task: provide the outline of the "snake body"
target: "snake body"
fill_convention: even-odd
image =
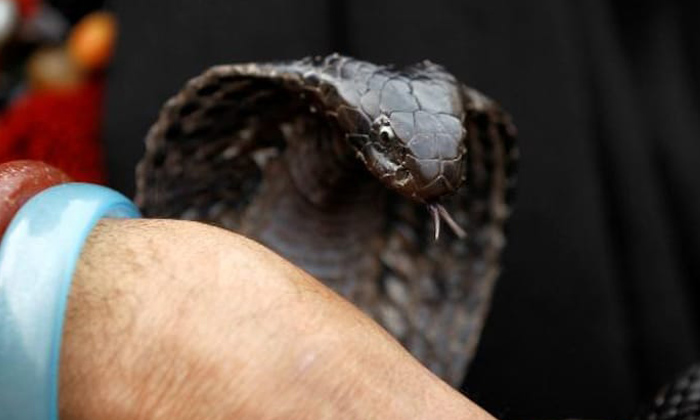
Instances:
[[[496,102],[463,84],[441,66],[425,61],[402,69],[377,65],[334,54],[291,62],[220,65],[189,81],[182,90],[165,104],[146,138],[146,153],[137,170],[137,202],[147,216],[192,219],[213,223],[256,239],[314,275],[377,320],[431,370],[455,386],[460,383],[473,356],[499,270],[499,258],[505,243],[503,228],[510,212],[518,154],[512,121]],[[436,238],[441,220],[449,226]]]
[[[635,420],[700,420],[700,364],[694,364],[679,376],[671,383],[662,388],[655,397],[652,403],[645,407],[635,418]]]

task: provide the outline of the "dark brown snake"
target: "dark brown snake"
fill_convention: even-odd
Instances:
[[[166,103],[146,139],[146,153],[137,170],[137,202],[146,216],[189,219],[212,223],[256,239],[311,273],[373,317],[431,370],[454,386],[459,385],[473,356],[499,270],[499,257],[505,244],[504,225],[511,210],[518,157],[515,126],[495,101],[464,85],[439,65],[426,61],[401,69],[373,64],[334,54],[291,62],[215,66],[194,79]],[[450,227],[439,234],[441,219]]]

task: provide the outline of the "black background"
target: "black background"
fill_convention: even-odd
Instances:
[[[379,63],[405,64],[428,58],[449,68],[457,77],[500,101],[511,112],[519,128],[522,159],[519,196],[502,275],[476,360],[464,383],[466,394],[497,416],[504,418],[625,418],[658,387],[699,357],[700,229],[700,30],[700,2],[660,1],[614,2],[602,0],[418,0],[287,0],[234,1],[230,0],[119,0],[110,5],[122,21],[120,41],[109,81],[105,134],[112,185],[131,195],[134,189],[133,168],[143,151],[142,140],[163,102],[189,78],[217,63],[297,58],[336,51]]]

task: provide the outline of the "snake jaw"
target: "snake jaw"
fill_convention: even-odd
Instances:
[[[458,238],[463,239],[467,237],[467,233],[452,217],[442,204],[429,204],[428,209],[432,216],[434,225],[435,237],[436,242],[439,238],[440,232],[440,220],[443,219]]]

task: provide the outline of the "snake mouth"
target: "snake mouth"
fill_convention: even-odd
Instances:
[[[458,238],[462,239],[466,238],[467,234],[465,230],[454,220],[442,204],[432,203],[434,204],[428,204],[428,210],[431,214],[433,218],[435,236],[434,237],[436,241],[439,240],[441,220],[444,220],[445,222]]]
[[[433,200],[447,194],[455,189],[444,177],[440,176],[435,179],[421,183],[421,179],[417,179],[412,171],[407,168],[402,164],[398,164],[374,148],[365,147],[366,153],[361,155],[361,159],[372,174],[388,187],[404,196],[420,203],[426,203],[434,222],[435,241],[439,239],[441,228],[441,221],[444,221],[456,236],[461,239],[466,238],[467,233],[454,219],[443,205]]]

